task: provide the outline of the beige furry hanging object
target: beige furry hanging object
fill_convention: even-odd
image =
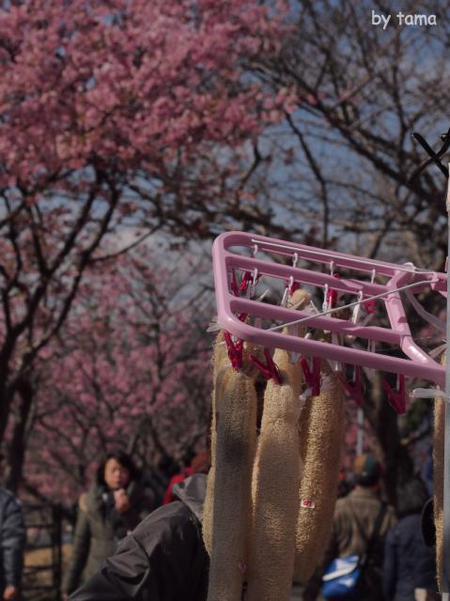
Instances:
[[[444,552],[444,535],[443,522],[444,524],[443,493],[444,459],[445,437],[445,399],[436,397],[434,405],[434,432],[433,455],[434,491],[434,499],[433,504],[436,533],[436,553],[437,575],[439,590],[442,590],[443,580]],[[445,357],[442,363],[445,364]]]
[[[203,517],[203,538],[208,554],[211,555],[212,551],[212,535],[213,527],[212,523],[213,513],[212,509],[215,489],[216,469],[216,457],[217,435],[216,428],[217,396],[220,389],[223,393],[223,382],[225,374],[231,369],[231,364],[229,359],[223,331],[220,331],[217,335],[213,351],[213,382],[212,405],[211,411],[212,415],[211,434],[211,453],[211,466],[208,474],[207,487],[207,492],[204,506]],[[254,354],[261,359],[261,351],[248,344],[245,344],[243,356],[243,373],[252,378],[256,377],[257,373],[257,369],[249,360],[250,354]],[[255,431],[252,435],[256,440],[256,422],[255,425]]]
[[[221,330],[217,336],[213,352],[213,382],[212,405],[211,411],[212,417],[211,432],[210,436],[211,440],[210,444],[211,448],[211,466],[208,474],[207,487],[207,492],[204,506],[203,517],[203,538],[208,554],[211,555],[212,547],[212,531],[213,503],[215,482],[216,470],[216,448],[217,444],[216,423],[216,399],[217,391],[223,379],[223,374],[230,368],[230,364],[224,339],[223,333]]]
[[[264,409],[254,472],[254,515],[248,578],[247,601],[289,601],[292,585],[295,551],[295,533],[298,511],[298,492],[302,465],[299,454],[299,442],[298,423],[300,408],[298,398],[302,383],[302,373],[298,365],[291,365],[288,352],[276,349],[274,359],[280,371],[282,381],[281,385],[272,379],[267,384],[264,400]]]
[[[322,559],[331,533],[337,492],[340,462],[344,436],[344,396],[341,385],[327,363],[323,360],[321,374],[321,387],[319,396],[307,398],[300,422],[300,453],[304,463],[303,476],[299,490],[300,504],[296,535],[295,581],[303,583],[307,582]]]
[[[248,562],[248,531],[251,520],[251,479],[256,443],[256,421],[257,399],[253,380],[241,372],[237,372],[230,366],[219,370],[216,374],[214,390],[214,417],[215,441],[213,446],[212,461],[204,510],[204,538],[210,557],[208,601],[240,601],[246,566]]]
[[[303,466],[299,451],[299,436],[298,425],[301,407],[299,397],[303,384],[303,373],[298,363],[294,365],[288,352],[277,348],[273,358],[280,371],[282,381],[281,385],[272,380],[267,383],[264,399],[264,408],[253,475],[252,489],[253,497],[253,516],[247,601],[284,601],[289,599],[292,586],[295,551],[295,534],[299,504],[298,492]],[[310,294],[301,288],[290,297],[288,306],[300,309],[311,300]]]

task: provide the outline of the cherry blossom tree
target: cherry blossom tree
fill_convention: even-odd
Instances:
[[[213,310],[210,295],[203,295],[193,278],[182,280],[193,266],[185,259],[174,268],[154,268],[155,254],[123,257],[108,269],[89,275],[82,287],[69,317],[60,332],[41,356],[35,374],[39,381],[27,429],[21,441],[22,457],[26,454],[25,481],[28,489],[44,497],[62,500],[72,499],[86,484],[101,456],[113,448],[124,448],[146,465],[155,465],[163,459],[179,460],[187,448],[206,444],[209,422],[210,374],[206,367],[209,360],[209,342],[205,337],[205,331]],[[22,466],[18,464],[15,472],[9,475],[12,487],[21,479]],[[195,265],[197,276],[202,266]]]
[[[267,124],[276,121],[292,101],[287,88],[272,93],[247,72],[247,65],[257,56],[277,54],[284,31],[283,11],[266,8],[254,0],[229,0],[219,3],[208,0],[111,0],[99,3],[82,0],[35,0],[20,2],[2,2],[0,10],[0,282],[0,444],[3,439],[12,410],[25,417],[19,428],[24,428],[38,387],[34,370],[35,360],[62,328],[81,285],[84,270],[95,261],[101,261],[117,231],[127,227],[140,228],[133,246],[161,228],[176,236],[207,237],[218,223],[223,228],[251,222],[254,230],[268,228],[273,212],[247,200],[244,187],[262,159],[257,146],[258,135]]]
[[[414,131],[422,135],[436,152],[444,145],[441,136],[449,130],[448,114],[450,73],[448,57],[448,31],[446,27],[403,27],[394,18],[385,30],[369,23],[374,4],[368,0],[297,0],[291,2],[296,15],[295,34],[285,38],[284,51],[273,60],[262,59],[255,67],[256,73],[275,88],[295,85],[299,108],[288,116],[267,141],[266,152],[273,152],[273,161],[265,166],[265,179],[258,188],[274,206],[282,201],[286,220],[302,221],[305,233],[301,240],[320,246],[401,263],[412,260],[420,268],[443,271],[447,254],[447,220],[445,204],[445,178],[434,162],[424,169],[428,155],[411,135]],[[404,444],[403,425],[389,405],[380,382],[375,379],[367,388],[366,419],[376,436],[377,446],[386,466],[385,480],[391,502],[395,502],[395,489],[399,478],[410,473],[413,464]],[[424,4],[414,0],[405,0],[402,5],[403,12],[435,14],[438,21],[444,23],[450,7],[449,0],[429,0]],[[441,306],[431,295],[426,301],[427,310],[438,316]],[[375,7],[380,14],[390,12],[380,2]],[[417,400],[414,408],[424,402]],[[427,403],[429,413],[433,404]]]

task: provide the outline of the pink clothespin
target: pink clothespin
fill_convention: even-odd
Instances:
[[[400,416],[406,413],[407,397],[405,382],[405,375],[398,375],[398,390],[394,390],[386,379],[383,380],[383,388],[386,394],[388,401],[394,409]]]
[[[264,349],[264,353],[266,361],[266,364],[262,363],[258,358],[253,355],[250,355],[250,359],[253,364],[260,370],[263,376],[267,380],[274,379],[280,385],[282,381],[280,372],[278,367],[274,361],[268,349]]]
[[[364,390],[362,380],[362,368],[359,366],[355,366],[354,369],[353,381],[351,382],[348,381],[343,374],[337,373],[338,378],[349,398],[353,399],[358,406],[358,407],[362,407],[364,403]]]
[[[227,348],[229,358],[233,368],[238,371],[242,368],[243,364],[243,340],[239,339],[234,343],[232,337],[228,331],[224,331],[224,337]]]
[[[313,357],[312,362],[312,370],[306,357],[302,357],[300,360],[306,382],[311,391],[312,396],[318,396],[320,393],[320,377],[321,359],[318,357]]]

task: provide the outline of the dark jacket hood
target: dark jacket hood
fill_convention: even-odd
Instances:
[[[173,491],[175,496],[194,513],[200,522],[202,522],[203,511],[203,507],[206,495],[207,475],[198,473],[200,474],[195,474],[184,481],[175,485]]]

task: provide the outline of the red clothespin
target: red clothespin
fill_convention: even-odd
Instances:
[[[358,407],[362,407],[364,403],[364,391],[362,379],[362,368],[359,366],[355,366],[354,369],[353,381],[349,382],[344,376],[344,375],[338,372],[337,376],[345,391],[349,398],[353,399],[358,406]]]
[[[264,349],[264,353],[266,361],[266,364],[262,363],[258,358],[253,355],[250,355],[250,359],[253,364],[260,370],[263,376],[267,380],[274,379],[276,383],[281,384],[282,381],[280,372],[278,367],[274,361],[268,349]]]
[[[235,271],[233,268],[232,272],[231,283],[231,290],[235,296],[239,296],[243,295],[247,292],[249,285],[252,281],[252,275],[250,272],[246,271],[244,275],[240,284],[238,284]]]
[[[366,311],[368,315],[372,315],[376,313],[377,309],[377,301],[375,300],[369,300],[363,303]]]
[[[239,286],[237,282],[236,274],[234,269],[232,269],[231,276],[231,284],[230,282],[232,292],[235,296],[239,296]]]
[[[243,340],[238,339],[235,344],[229,332],[224,331],[224,337],[228,352],[228,355],[233,368],[236,370],[240,370],[243,365]]]
[[[306,357],[302,357],[300,360],[306,382],[311,391],[312,396],[318,396],[320,393],[320,377],[321,359],[318,357],[314,357],[312,360],[312,370],[310,367],[308,361]]]
[[[339,295],[338,291],[334,289],[330,289],[328,295],[327,303],[329,308],[335,308],[336,305],[338,300],[338,295]],[[339,273],[335,273],[333,274],[336,279],[341,279],[341,275]]]
[[[327,307],[330,309],[335,308],[337,302],[338,294],[337,290],[333,289],[328,290],[327,301]]]
[[[300,288],[300,284],[294,281],[294,280],[293,276],[290,276],[282,298],[281,305],[282,307],[286,307],[287,305],[288,300],[295,292],[297,290]]]
[[[367,315],[374,315],[377,311],[377,301],[374,299],[367,301],[363,303]],[[375,281],[376,275],[376,270],[374,269],[372,270],[371,279],[371,283],[372,285]]]
[[[300,283],[294,281],[291,287],[290,288],[290,295],[292,296],[295,292],[301,288],[301,287]]]
[[[394,390],[386,379],[383,380],[383,388],[387,396],[387,400],[398,414],[402,415],[406,413],[407,395],[405,383],[405,375],[398,375],[398,390]]]

